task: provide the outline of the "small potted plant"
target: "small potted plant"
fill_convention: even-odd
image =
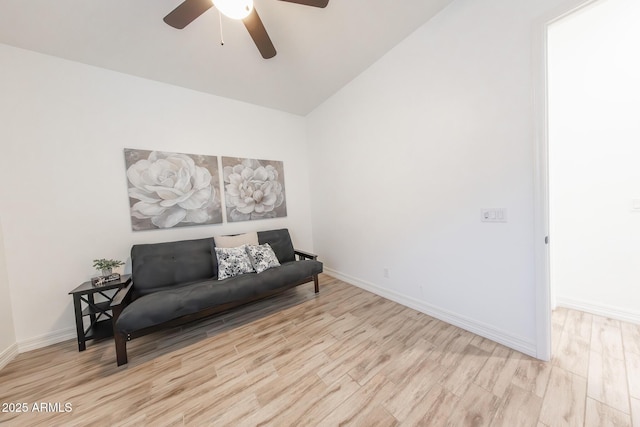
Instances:
[[[124,265],[124,262],[117,260],[109,259],[94,259],[93,262],[93,267],[102,272],[102,276],[108,276],[112,274],[112,269],[119,266]]]

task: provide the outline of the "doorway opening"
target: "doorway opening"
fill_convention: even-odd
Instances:
[[[536,239],[542,234],[550,237],[550,246],[537,244],[538,300],[538,320],[539,358],[548,359],[559,343],[556,325],[543,319],[557,306],[566,307],[615,319],[640,323],[640,289],[637,285],[640,274],[640,181],[640,101],[640,59],[637,54],[640,32],[637,23],[640,18],[640,3],[635,0],[600,0],[584,2],[579,8],[566,11],[544,22],[541,47],[538,106]]]

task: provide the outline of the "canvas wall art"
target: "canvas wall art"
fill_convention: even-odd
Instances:
[[[227,221],[232,222],[282,217],[287,216],[283,165],[283,161],[276,161],[226,157],[222,157],[223,174]]]
[[[219,178],[218,157],[211,156],[131,149],[124,150],[132,229],[135,231],[221,223],[222,217]]]

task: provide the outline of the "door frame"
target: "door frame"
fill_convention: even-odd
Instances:
[[[533,78],[534,136],[534,255],[535,269],[534,276],[536,292],[535,302],[536,306],[536,357],[546,361],[550,360],[552,355],[551,336],[551,311],[555,304],[555,298],[550,280],[549,269],[549,245],[544,241],[549,235],[549,179],[548,170],[549,162],[548,155],[549,151],[548,126],[548,60],[547,43],[548,27],[555,22],[596,3],[601,0],[570,0],[535,21],[533,31],[533,46],[532,50]]]

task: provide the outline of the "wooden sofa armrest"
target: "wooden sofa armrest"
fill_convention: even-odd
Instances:
[[[127,286],[118,290],[112,301],[110,305],[112,310],[120,308],[120,312],[131,300],[132,295],[133,291],[133,283],[131,280],[127,285]]]
[[[310,253],[305,251],[299,250],[294,249],[294,253],[299,257],[299,260],[308,259],[316,260],[318,256],[318,255]]]
[[[115,331],[115,324],[121,313],[124,308],[131,302],[133,293],[133,282],[129,280],[129,283],[124,287],[118,290],[111,302],[110,307],[112,311],[112,322],[114,326],[114,333]]]
[[[298,250],[294,249],[294,253],[298,256],[298,260],[302,260],[307,259],[316,260],[318,256],[315,254],[300,250]],[[315,293],[317,294],[319,291],[319,281],[318,276],[317,274],[313,276]]]

